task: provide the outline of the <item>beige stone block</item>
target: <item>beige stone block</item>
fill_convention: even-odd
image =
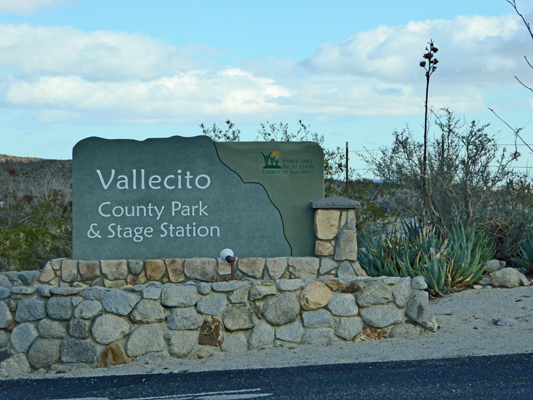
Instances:
[[[104,278],[104,287],[109,288],[120,288],[124,286],[126,286],[126,284],[125,280],[109,280]]]
[[[343,230],[339,235],[336,242],[334,259],[338,261],[344,260],[357,261],[357,236],[356,231],[352,230]]]
[[[193,258],[185,260],[184,268],[184,272],[187,277],[191,279],[198,280],[206,282],[214,282],[216,279],[216,270],[217,268],[215,259],[207,258]]]
[[[151,281],[158,281],[162,278],[165,273],[166,269],[164,261],[161,259],[151,259],[145,261],[145,270],[147,279]]]
[[[62,281],[67,282],[73,282],[77,280],[78,276],[78,261],[76,260],[64,260],[61,264],[61,277]]]
[[[217,258],[218,274],[221,275],[226,275],[231,274],[231,267],[230,263],[219,258]]]
[[[301,292],[299,300],[301,308],[306,311],[315,310],[326,306],[333,297],[333,293],[331,291],[324,283],[320,282],[313,282],[305,287]]]
[[[327,240],[335,238],[337,234],[339,227],[340,210],[329,210],[319,209],[315,211],[314,222],[314,230],[316,235],[318,239]]]
[[[165,261],[168,273],[169,280],[174,283],[182,282],[185,277],[183,267],[183,260],[179,259],[166,259]]]
[[[148,281],[146,277],[145,271],[142,271],[139,275],[137,279],[139,284],[144,284]]]
[[[334,248],[331,244],[330,242],[318,240],[316,241],[315,250],[315,255],[318,256],[326,256],[333,255],[334,253]]]
[[[99,262],[97,261],[80,261],[79,264],[79,269],[80,275],[82,280],[88,280],[99,277],[100,275],[100,269]]]
[[[281,279],[290,279],[290,274],[288,271],[286,272],[282,275]]]
[[[40,275],[38,279],[41,282],[45,283],[49,282],[53,279],[55,278],[55,272],[50,262],[47,262],[45,266]]]
[[[105,278],[109,280],[121,280],[126,279],[127,275],[128,275],[127,262],[126,260],[102,260],[101,263],[101,270]]]
[[[280,279],[285,272],[287,268],[288,264],[288,258],[270,258],[266,260],[267,269],[269,274],[271,278],[275,280]]]
[[[289,270],[291,274],[291,277],[298,279],[317,279],[317,272],[319,268],[319,259],[314,257],[295,257],[293,258],[289,258]]]
[[[59,286],[59,278],[57,277],[53,279],[48,283],[51,285],[55,286]]]
[[[61,261],[59,260],[55,260],[50,261],[51,264],[53,269],[59,271],[60,271],[61,267]]]
[[[347,228],[351,230],[355,230],[356,228],[356,214],[354,209],[350,209],[347,213],[348,213],[347,222]]]
[[[265,258],[245,258],[238,261],[238,268],[244,273],[257,279],[261,279],[263,275],[263,271],[265,264]]]

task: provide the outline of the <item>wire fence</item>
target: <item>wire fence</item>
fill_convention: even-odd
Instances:
[[[388,150],[392,149],[392,146],[382,146],[382,147],[375,149],[349,150],[348,153],[364,154],[362,153],[376,152],[384,150]],[[350,168],[357,173],[364,172],[363,176],[368,174],[373,169],[369,168],[354,168]],[[512,143],[508,144],[497,144],[498,147],[511,146],[527,146],[526,144]],[[512,166],[511,169],[520,169],[526,170],[533,169],[533,165],[531,166],[525,166],[519,165],[521,166]],[[498,168],[498,166],[489,166],[489,168]]]

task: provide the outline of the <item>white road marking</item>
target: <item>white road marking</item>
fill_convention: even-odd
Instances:
[[[126,400],[238,400],[253,399],[272,396],[274,393],[259,393],[262,389],[256,388],[257,389],[235,390],[215,392],[211,392],[191,393],[178,395],[162,396],[151,397],[133,398],[123,399]],[[107,398],[86,397],[82,398],[75,398],[63,399],[66,400],[111,400]]]

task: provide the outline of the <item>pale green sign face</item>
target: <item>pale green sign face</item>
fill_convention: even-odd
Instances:
[[[80,141],[73,149],[73,258],[78,259],[129,259],[217,257],[222,249],[230,247],[238,258],[251,257],[308,256],[314,255],[313,213],[309,202],[323,198],[323,152],[317,144],[306,142],[256,142],[216,143],[206,136],[188,138],[175,136],[167,139],[149,139],[144,141],[91,138]]]

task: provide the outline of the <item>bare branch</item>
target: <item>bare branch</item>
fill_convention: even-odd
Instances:
[[[521,81],[520,81],[519,77],[518,79],[516,75],[515,78],[522,86],[523,86],[529,90],[533,92],[533,89],[530,87],[526,85]]]
[[[527,58],[528,57],[524,55],[524,57],[527,63],[530,67],[531,68],[533,69],[533,66],[532,65]]]
[[[532,39],[533,39],[533,33],[531,29],[530,25],[526,20],[524,16],[519,12],[515,0],[506,0],[514,9],[517,14],[518,15],[520,16],[527,28],[529,32]]]
[[[513,128],[504,120],[492,109],[489,107],[488,109],[499,119],[513,131],[518,138],[522,141],[524,145],[526,145],[531,152],[532,153],[533,153],[533,149],[531,148],[529,144],[526,143],[519,133],[520,129],[517,129],[519,130]]]

